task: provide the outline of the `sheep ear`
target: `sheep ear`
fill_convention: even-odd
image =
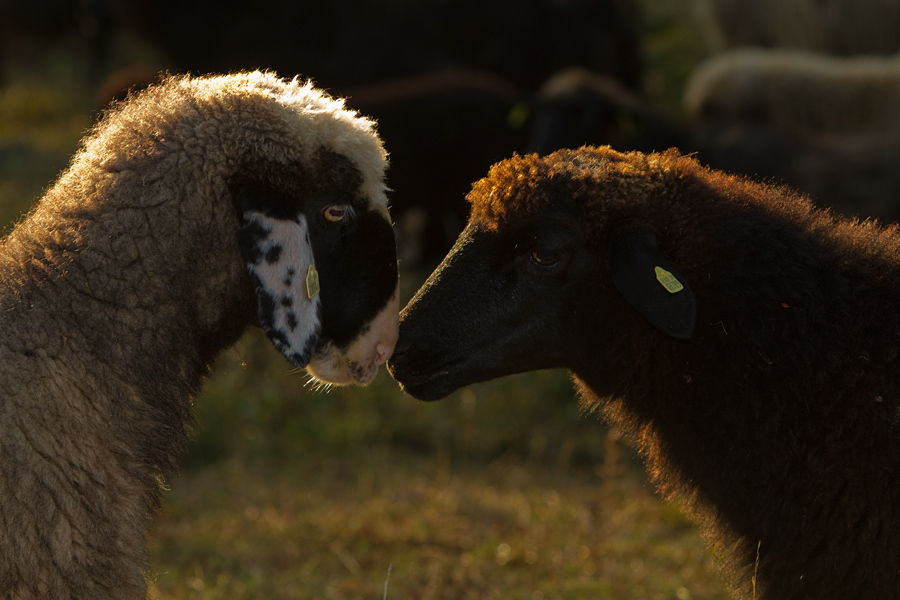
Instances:
[[[687,282],[672,266],[660,252],[653,234],[647,230],[631,229],[614,234],[610,243],[610,255],[612,274],[615,285],[627,302],[656,328],[674,338],[682,340],[689,339],[694,331],[696,318],[696,306],[694,296]]]
[[[257,211],[248,210],[243,213],[239,242],[241,253],[256,293],[259,324],[277,349],[294,365],[301,368],[309,363],[319,331],[319,312],[318,279],[305,216],[299,214],[296,219],[275,218]]]

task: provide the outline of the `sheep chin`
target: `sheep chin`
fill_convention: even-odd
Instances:
[[[308,373],[314,378],[322,382],[337,385],[366,385],[372,382],[377,375],[379,366],[386,363],[391,356],[399,336],[399,289],[397,289],[385,307],[362,329],[362,333],[343,350],[330,343],[316,350],[307,368]]]
[[[377,375],[379,363],[373,358],[363,363],[350,360],[347,355],[341,352],[335,346],[329,344],[322,350],[318,350],[306,368],[307,372],[315,383],[316,388],[326,389],[332,385],[368,385]]]

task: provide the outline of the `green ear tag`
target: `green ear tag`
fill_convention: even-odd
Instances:
[[[665,289],[670,293],[674,294],[683,290],[684,286],[673,274],[659,266],[655,266],[655,270],[656,278]]]
[[[319,277],[316,269],[314,265],[310,265],[307,272],[306,279],[306,283],[307,295],[310,300],[318,294],[320,290]]]

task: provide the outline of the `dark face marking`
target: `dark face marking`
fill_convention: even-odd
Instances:
[[[339,348],[345,348],[364,331],[365,327],[386,305],[395,292],[398,274],[395,240],[392,228],[384,216],[359,204],[354,204],[354,216],[340,223],[332,223],[321,217],[310,229],[310,236],[320,281],[322,301],[322,342],[332,342]]]
[[[267,229],[258,221],[249,221],[245,219],[239,233],[239,244],[242,255],[246,263],[256,266],[260,264],[264,258],[264,253],[260,242],[268,239],[271,231]]]
[[[578,346],[571,333],[584,330],[580,321],[590,310],[578,298],[591,297],[601,299],[603,295],[589,290],[600,278],[588,252],[580,223],[567,215],[559,214],[549,218],[545,216],[517,230],[503,233],[481,229],[470,224],[449,254],[402,313],[399,342],[389,363],[390,372],[409,394],[424,400],[438,399],[465,385],[515,373],[545,368],[572,367],[573,349]]]
[[[388,304],[396,289],[398,274],[395,241],[391,225],[384,215],[370,208],[367,199],[359,197],[360,175],[348,158],[322,151],[314,158],[313,173],[306,174],[302,166],[267,165],[248,167],[247,173],[232,183],[235,206],[243,220],[240,247],[257,293],[259,322],[275,345],[297,366],[305,366],[311,357],[313,348],[333,345],[342,351],[368,327],[368,323]],[[309,299],[305,287],[305,275],[310,264],[318,270],[320,293]],[[296,225],[300,227],[303,239],[299,239]]]
[[[282,252],[282,247],[276,244],[271,246],[266,252],[265,259],[268,264],[274,264],[278,262]]]

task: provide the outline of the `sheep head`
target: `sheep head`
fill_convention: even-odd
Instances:
[[[256,165],[246,167],[232,185],[234,198],[241,212],[240,247],[257,299],[257,320],[277,349],[294,365],[307,368],[315,378],[330,383],[367,383],[375,377],[378,366],[387,360],[396,341],[399,304],[397,289],[398,271],[394,236],[389,220],[357,192],[359,175],[352,162],[343,155],[322,151],[310,163],[283,167]]]
[[[113,213],[119,207],[167,207],[172,218],[154,227],[153,237],[166,252],[166,264],[188,266],[163,272],[161,288],[172,289],[190,280],[198,330],[205,334],[198,342],[205,363],[235,340],[255,318],[276,347],[297,367],[306,367],[315,378],[333,384],[369,383],[389,356],[396,340],[399,309],[397,259],[384,182],[387,156],[373,122],[306,82],[283,80],[270,73],[255,72],[206,77],[171,77],[111,110],[75,161],[77,169],[71,172],[79,188],[104,188],[97,209]],[[86,184],[84,173],[96,174],[97,183]]]
[[[258,89],[270,86],[273,100],[259,125],[244,117],[242,144],[247,145],[248,130],[262,131],[262,136],[252,138],[251,152],[243,152],[238,171],[229,178],[230,193],[241,222],[239,245],[256,297],[258,323],[278,350],[296,367],[305,367],[314,378],[329,384],[368,384],[391,353],[397,338],[399,306],[397,254],[383,184],[386,155],[371,121],[344,107],[343,101],[333,99],[310,86],[264,78],[251,84]]]
[[[639,171],[632,162],[642,155],[623,155],[610,150],[585,148],[578,151],[560,151],[542,159],[534,155],[513,158],[493,166],[488,177],[476,183],[468,198],[472,205],[470,220],[452,250],[401,314],[400,340],[388,368],[409,394],[424,400],[438,399],[464,385],[524,371],[549,368],[567,368],[575,372],[594,370],[599,362],[613,375],[629,363],[629,347],[639,335],[663,335],[670,339],[687,339],[693,332],[696,305],[689,285],[660,250],[653,227],[635,216],[632,196],[653,193],[654,184],[638,186]]]

